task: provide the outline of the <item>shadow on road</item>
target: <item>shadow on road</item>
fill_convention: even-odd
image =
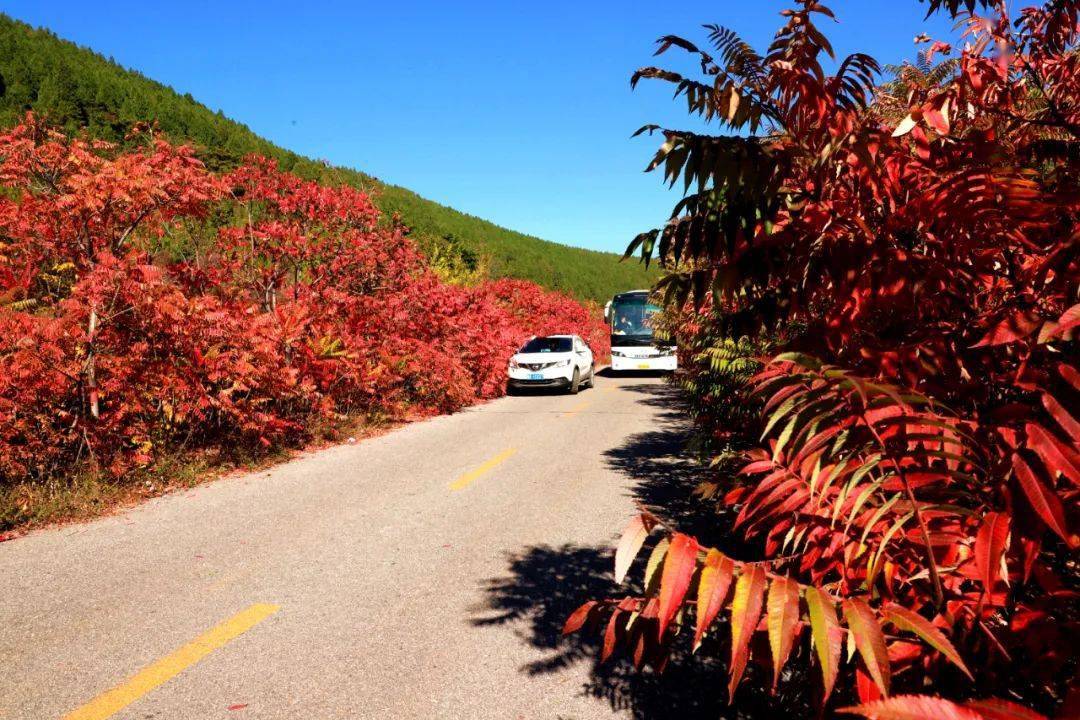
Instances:
[[[610,548],[573,545],[553,546],[533,546],[509,558],[508,574],[486,583],[487,609],[472,621],[479,626],[511,624],[522,639],[545,652],[545,657],[522,668],[522,672],[533,675],[559,672],[577,663],[586,663],[590,670],[588,681],[579,688],[580,693],[605,700],[612,707],[640,720],[750,719],[789,720],[814,717],[813,711],[784,693],[804,687],[809,678],[798,680],[786,676],[776,697],[771,697],[760,688],[768,688],[771,678],[769,670],[751,664],[737,694],[737,703],[729,707],[726,692],[728,647],[720,641],[707,639],[699,653],[692,656],[687,636],[680,640],[664,673],[635,669],[626,654],[618,654],[606,663],[598,663],[600,629],[586,630],[564,638],[559,635],[567,616],[586,599],[608,597],[615,593],[612,577],[612,552]],[[725,642],[730,633],[726,625],[718,625],[716,635]],[[768,658],[768,652],[758,648],[755,656]],[[805,666],[805,662],[790,662],[790,667]],[[641,568],[637,568],[635,577],[640,577]]]
[[[598,664],[600,630],[560,637],[561,628],[569,614],[586,600],[640,592],[640,587],[617,588],[612,581],[614,537],[611,545],[531,546],[509,557],[507,574],[485,583],[486,607],[472,621],[481,626],[510,624],[525,641],[546,653],[544,658],[521,668],[527,674],[554,673],[581,662],[591,668],[588,682],[579,690],[584,694],[606,700],[611,706],[641,720],[717,718],[766,718],[779,720],[814,717],[813,710],[784,695],[785,688],[803,688],[807,682],[786,678],[775,698],[756,688],[768,688],[772,680],[769,670],[754,666],[748,667],[734,706],[727,705],[726,667],[728,627],[717,625],[716,639],[707,639],[704,647],[692,658],[687,637],[680,638],[667,669],[661,675],[649,669],[636,671],[625,654]],[[604,453],[609,465],[632,480],[631,495],[674,527],[697,534],[702,541],[730,547],[731,540],[718,536],[718,529],[729,524],[717,518],[709,506],[690,494],[701,477],[701,468],[684,449],[690,432],[676,392],[666,384],[621,385],[620,390],[640,393],[640,402],[668,408],[655,429],[627,438],[623,444]],[[635,583],[642,574],[647,549],[640,554],[630,576]],[[768,659],[768,650],[754,654]],[[789,668],[807,665],[791,661]]]

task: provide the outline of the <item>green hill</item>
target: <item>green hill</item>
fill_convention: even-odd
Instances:
[[[398,212],[428,252],[455,252],[485,258],[489,276],[522,278],[587,299],[602,300],[620,291],[648,286],[655,277],[636,262],[619,263],[616,255],[569,247],[519,233],[426,199],[405,188],[391,185],[353,169],[329,166],[279,147],[237,122],[164,85],[55,35],[0,14],[0,125],[11,126],[30,109],[70,132],[85,131],[95,137],[120,143],[134,122],[156,121],[160,130],[173,140],[193,142],[208,166],[217,170],[232,167],[246,154],[257,153],[275,158],[282,167],[310,179],[377,189],[376,201],[386,213]]]

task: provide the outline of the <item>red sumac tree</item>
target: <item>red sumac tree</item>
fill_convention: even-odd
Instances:
[[[837,61],[832,76],[822,66],[833,50],[818,24],[833,13],[814,0],[789,11],[769,50],[760,55],[730,30],[710,25],[709,50],[676,36],[661,37],[658,54],[677,47],[700,62],[703,79],[646,67],[632,77],[673,83],[691,113],[741,132],[719,137],[647,126],[665,139],[650,166],[687,189],[667,224],[637,237],[627,253],[658,254],[669,271],[662,281],[671,332],[683,341],[692,395],[713,393],[723,370],[738,381],[716,400],[692,400],[705,434],[729,440],[740,457],[711,483],[739,533],[756,542],[757,553],[734,559],[675,534],[652,551],[644,596],[599,602],[588,613],[618,615],[635,660],[662,663],[681,628],[699,638],[727,615],[731,626],[731,693],[740,681],[756,631],[767,635],[774,676],[779,674],[800,637],[811,646],[826,697],[837,683],[867,704],[896,691],[925,692],[926,686],[957,698],[1009,693],[1049,713],[1068,695],[1077,660],[1077,526],[1080,492],[1080,379],[1076,342],[1080,319],[1080,162],[1080,70],[1076,44],[1080,2],[1064,0],[1010,14],[1002,2],[931,0],[930,9],[958,16],[966,47],[936,68],[932,58],[954,53],[941,41],[883,85],[874,59],[859,53]],[[870,717],[1027,717],[1006,703],[954,704],[932,698],[896,698],[855,709]],[[715,406],[724,399],[749,403],[759,417],[755,434],[716,424],[731,416]],[[616,565],[644,539],[637,519]],[[746,358],[751,348],[779,352]]]

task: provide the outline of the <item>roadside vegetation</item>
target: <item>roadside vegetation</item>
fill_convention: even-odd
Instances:
[[[650,66],[633,77],[671,83],[691,114],[722,125],[733,134],[712,136],[650,126],[665,139],[651,166],[688,190],[664,227],[641,234],[627,251],[661,259],[668,271],[657,288],[666,298],[665,330],[680,341],[688,403],[713,475],[697,492],[731,547],[713,548],[678,527],[664,527],[647,511],[632,520],[615,553],[615,580],[638,574],[632,560],[649,543],[641,591],[588,601],[567,619],[565,633],[589,628],[603,636],[602,658],[621,652],[657,669],[697,648],[726,665],[729,700],[769,690],[776,697],[774,716],[805,717],[810,706],[873,718],[914,720],[1076,717],[1080,711],[1077,522],[1080,517],[1080,373],[1077,334],[1080,330],[1080,59],[1076,44],[1080,2],[1057,1],[1018,12],[992,0],[928,0],[928,10],[954,16],[965,36],[961,51],[927,38],[917,63],[902,65],[884,80],[874,59],[862,53],[835,60],[823,27],[833,14],[816,0],[804,0],[788,12],[770,48],[760,54],[727,28],[708,26],[703,44],[675,36],[661,37],[658,51],[688,53],[704,72],[701,79]]]
[[[602,360],[609,340],[598,307],[524,281],[505,278],[464,286],[443,281],[401,225],[384,221],[368,194],[348,186],[326,186],[280,170],[272,159],[254,156],[227,173],[208,172],[193,150],[137,130],[123,146],[71,138],[31,115],[21,124],[0,136],[0,509],[0,529],[62,512],[64,488],[74,488],[80,496],[110,495],[105,485],[149,481],[159,463],[210,465],[228,460],[255,461],[352,425],[454,410],[504,392],[506,361],[529,335],[569,331],[586,337]]]
[[[488,278],[508,277],[527,280],[587,300],[603,302],[617,292],[649,286],[657,276],[638,264],[618,262],[618,255],[564,246],[519,233],[420,197],[406,188],[388,184],[356,170],[333,166],[289,152],[256,135],[249,128],[205,107],[189,95],[183,95],[99,55],[0,13],[0,127],[12,127],[30,110],[70,134],[79,134],[123,145],[131,126],[145,122],[174,143],[192,143],[198,158],[212,171],[226,172],[237,168],[251,153],[274,159],[282,170],[328,185],[344,184],[370,193],[386,219],[398,214],[422,250],[429,255],[456,252],[477,258]]]

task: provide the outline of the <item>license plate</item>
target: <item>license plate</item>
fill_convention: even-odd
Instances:
[[[528,376],[530,380],[540,380],[544,379],[542,374],[540,373],[532,373]]]
[[[651,366],[647,363],[638,363],[637,365],[637,369],[649,369],[650,367]]]

